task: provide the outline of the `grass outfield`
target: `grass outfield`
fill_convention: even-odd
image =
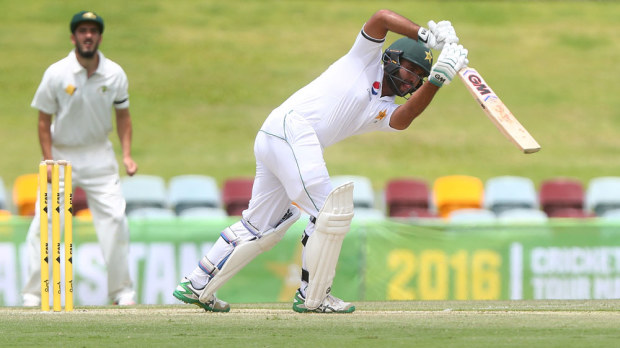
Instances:
[[[620,174],[618,151],[620,147],[620,94],[617,35],[620,31],[620,1],[327,1],[235,0],[231,1],[107,0],[24,1],[0,0],[0,73],[2,77],[0,143],[3,162],[0,175],[9,188],[17,175],[35,171],[40,155],[36,132],[36,111],[29,106],[45,69],[70,51],[68,23],[72,14],[87,7],[100,13],[107,22],[101,51],[124,67],[130,80],[131,111],[134,118],[134,156],[143,174],[157,174],[167,178],[179,174],[196,173],[212,175],[221,183],[225,177],[254,174],[253,140],[266,115],[285,98],[317,76],[350,48],[358,31],[373,12],[384,6],[424,24],[429,20],[451,19],[469,54],[471,66],[476,67],[499,96],[542,145],[541,153],[523,155],[491,125],[459,80],[444,88],[412,127],[399,135],[376,133],[351,138],[327,149],[325,155],[330,174],[358,174],[370,177],[378,190],[389,178],[406,175],[433,180],[440,175],[465,174],[486,178],[509,174],[531,177],[536,183],[551,176],[571,176],[586,181],[595,176]],[[397,37],[391,34],[386,41],[392,43]]]
[[[38,309],[0,308],[0,331],[3,347],[21,347],[42,346],[45,341],[47,346],[112,347],[207,346],[216,347],[495,347],[616,347],[620,339],[620,301],[493,301],[489,302],[439,301],[435,302],[360,302],[355,313],[338,315],[298,314],[292,311],[289,304],[235,304],[230,313],[206,313],[194,306],[184,305],[119,307],[80,307],[71,313],[41,313]]]

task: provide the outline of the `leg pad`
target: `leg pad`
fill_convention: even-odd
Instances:
[[[353,216],[353,183],[350,182],[336,188],[329,194],[323,207],[319,213],[317,218],[315,232],[309,237],[306,247],[306,257],[309,279],[305,303],[306,307],[311,310],[318,307],[329,293],[333,280],[343,240],[349,230]]]
[[[300,212],[297,207],[291,206],[280,223],[274,228],[269,230],[262,234],[260,238],[249,241],[241,241],[234,249],[219,271],[215,272],[213,278],[209,281],[200,295],[199,300],[204,303],[208,302],[218,289],[227,281],[257,256],[262,253],[269,250],[274,246],[282,239],[286,232],[300,217]]]

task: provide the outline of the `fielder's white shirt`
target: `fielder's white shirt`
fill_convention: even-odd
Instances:
[[[262,129],[273,134],[281,134],[282,124],[282,119],[286,113],[292,111],[304,117],[315,131],[323,149],[344,139],[354,135],[375,131],[397,131],[389,126],[391,115],[399,105],[394,103],[395,96],[381,97],[381,93],[383,77],[382,50],[385,39],[373,39],[362,31],[358,35],[352,48],[347,54],[334,63],[316,79],[295,93],[269,115]]]
[[[99,51],[99,64],[95,73],[88,79],[86,69],[79,64],[74,49],[67,57],[51,65],[46,71],[32,101],[31,106],[43,112],[54,115],[51,129],[53,144],[57,146],[80,146],[107,141],[109,133],[113,130],[111,114],[112,106],[118,109],[129,108],[128,80],[124,71],[117,63],[105,58],[103,54]]]

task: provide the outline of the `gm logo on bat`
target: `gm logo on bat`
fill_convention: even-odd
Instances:
[[[476,89],[480,95],[484,95],[488,94],[492,92],[484,82],[480,76],[473,74],[468,76],[468,80],[476,87]]]

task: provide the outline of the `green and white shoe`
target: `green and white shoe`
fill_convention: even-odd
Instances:
[[[355,306],[350,303],[344,301],[334,296],[329,293],[320,305],[315,309],[310,309],[306,308],[305,303],[305,299],[302,295],[299,289],[298,289],[295,295],[293,303],[293,311],[300,313],[312,312],[319,313],[351,313],[355,311]]]
[[[189,280],[185,276],[182,281],[178,285],[174,291],[173,294],[174,297],[183,302],[189,304],[193,304],[207,311],[218,312],[230,312],[230,307],[228,303],[224,301],[219,300],[213,295],[210,300],[205,303],[199,300],[200,293],[201,291],[194,288]]]

